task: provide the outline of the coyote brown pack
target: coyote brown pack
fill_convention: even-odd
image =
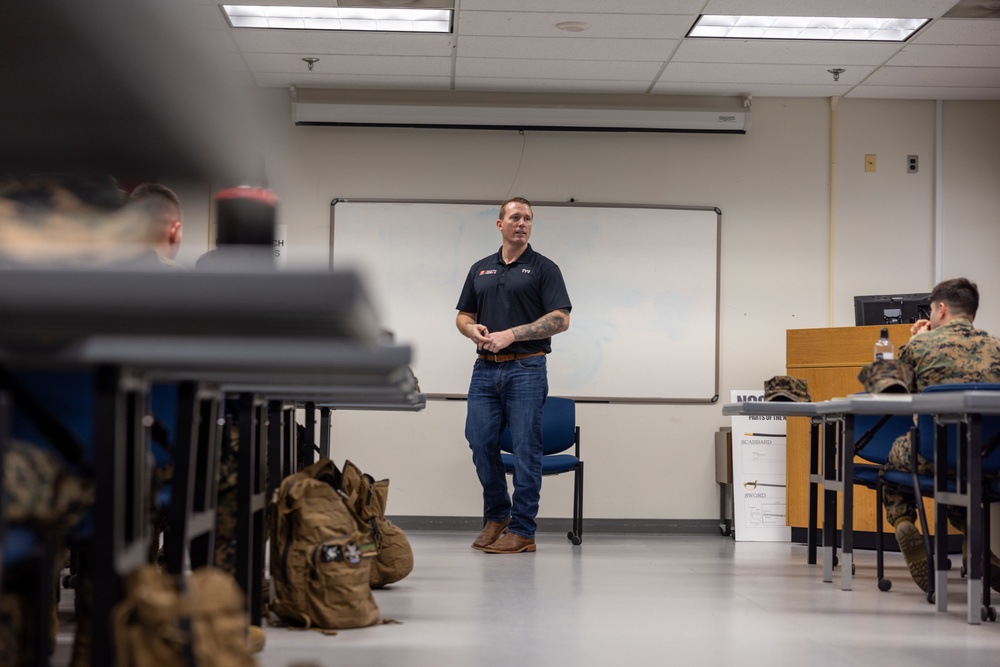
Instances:
[[[414,561],[412,548],[404,531],[385,517],[389,479],[376,481],[372,476],[364,473],[350,461],[345,461],[341,489],[346,497],[347,507],[352,513],[360,530],[376,544],[378,555],[372,564],[370,582],[371,588],[379,588],[396,582],[407,576],[413,569]]]
[[[270,609],[286,624],[308,628],[337,629],[368,626],[379,622],[380,614],[369,585],[371,566],[377,548],[361,533],[337,488],[340,475],[332,460],[323,459],[284,479],[271,501],[271,548],[270,567],[276,595]]]

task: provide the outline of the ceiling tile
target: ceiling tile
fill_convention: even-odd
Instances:
[[[302,74],[266,73],[254,76],[258,85],[265,87],[287,87],[293,85],[303,88],[334,88],[371,90],[392,89],[415,90],[449,90],[451,83],[450,77],[445,77],[358,75],[322,75],[314,77]]]
[[[677,47],[679,40],[657,39],[612,39],[606,38],[564,37],[541,38],[523,37],[463,36],[458,42],[458,57],[503,58],[514,57],[536,59],[589,60],[665,61]]]
[[[645,81],[650,83],[657,74],[660,67],[659,63],[637,62],[577,61],[513,59],[457,58],[455,76],[470,76],[523,78],[528,79],[549,78],[558,79],[562,78],[583,80],[594,79]]]
[[[351,75],[404,76],[451,76],[451,58],[414,58],[387,56],[353,56],[333,55],[321,57],[315,64],[311,73],[317,76],[331,74]],[[246,54],[245,58],[247,63],[255,73],[269,73],[288,72],[305,74],[309,72],[306,64],[298,55],[276,54]]]
[[[453,39],[451,35],[431,34],[367,33],[326,31],[233,29],[233,34],[240,49],[245,52],[368,55],[447,56],[451,54]]]
[[[852,65],[879,65],[901,49],[902,45],[883,43],[854,43],[806,42],[759,40],[686,39],[682,42],[673,58],[672,62],[785,64],[789,63],[837,66]]]
[[[741,15],[794,16],[842,16],[905,18],[935,18],[941,16],[953,6],[957,0],[880,0],[876,3],[869,0],[796,0],[792,2],[785,0],[709,0],[702,14]]]
[[[910,45],[885,63],[888,66],[967,67],[1000,67],[1000,46],[915,45]]]
[[[684,63],[670,63],[659,79],[663,82],[711,82],[744,83],[745,88],[752,84],[790,84],[821,85],[825,83],[833,83],[832,76],[824,65],[725,64]],[[875,68],[871,66],[856,66],[848,68],[840,76],[840,85],[850,85],[859,83]]]
[[[678,39],[683,37],[693,24],[695,16],[673,15],[638,14],[534,13],[486,12],[461,10],[458,19],[460,35],[551,37],[571,35],[554,27],[557,23],[568,21],[581,21],[590,23],[592,27],[581,34],[594,38],[623,38],[652,39],[667,38]]]
[[[867,85],[855,87],[846,97],[857,98],[894,99],[929,99],[968,100],[1000,100],[1000,87],[990,88],[936,87],[922,86],[918,87],[902,86],[876,86]]]
[[[611,4],[606,0],[545,0],[544,5],[545,11],[563,13],[651,14],[698,14],[704,4],[704,0],[671,0],[667,3],[662,0],[619,0]],[[539,0],[505,0],[501,3],[494,0],[461,0],[461,10],[494,11],[498,4],[502,5],[502,12],[536,12],[539,8]]]
[[[962,87],[1000,87],[1000,67],[994,68],[926,67],[922,68],[906,67],[883,67],[869,77],[866,82],[872,85]]]
[[[639,81],[607,80],[572,80],[560,78],[552,79],[495,78],[483,77],[455,77],[455,90],[461,91],[496,92],[533,92],[590,93],[639,94],[646,92],[647,83]]]
[[[935,22],[922,31],[911,40],[913,44],[958,44],[981,45],[1000,45],[1000,20],[992,19],[942,19]]]
[[[753,84],[751,91],[746,84],[735,83],[675,82],[658,82],[652,89],[652,94],[742,96],[752,93],[755,97],[823,97],[840,96],[850,89],[850,86],[835,84],[797,85],[774,83],[776,84]]]

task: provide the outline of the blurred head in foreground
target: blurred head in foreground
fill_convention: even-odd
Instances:
[[[140,268],[146,263],[157,232],[157,220],[149,204],[139,201],[129,203],[114,177],[102,174],[60,174],[54,173],[7,179],[0,183],[0,266],[8,268],[39,266],[53,268],[121,267]]]

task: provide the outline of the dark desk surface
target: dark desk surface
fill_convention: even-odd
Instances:
[[[0,270],[0,279],[6,286],[0,292],[1,344],[27,347],[56,346],[82,336],[103,335],[150,336],[227,336],[248,338],[297,337],[320,339],[347,339],[376,345],[381,339],[377,317],[356,273],[343,271],[314,272],[218,273],[171,271],[45,270]]]

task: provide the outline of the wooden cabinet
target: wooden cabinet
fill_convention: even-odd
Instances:
[[[864,390],[857,378],[861,368],[872,361],[874,345],[880,334],[880,326],[847,327],[787,330],[786,359],[787,375],[807,380],[811,397],[815,401],[846,396]],[[805,528],[808,524],[809,419],[805,418],[788,418],[787,423],[787,449],[786,454],[787,476],[787,518],[789,526]],[[876,500],[874,491],[856,485],[854,499],[854,531],[874,532],[876,528],[875,517]],[[888,325],[889,335],[897,350],[909,340],[910,324]],[[928,501],[925,505],[930,511],[929,517],[933,517],[932,505]],[[885,530],[891,532],[891,527],[881,517]],[[838,528],[841,519],[838,515]]]

